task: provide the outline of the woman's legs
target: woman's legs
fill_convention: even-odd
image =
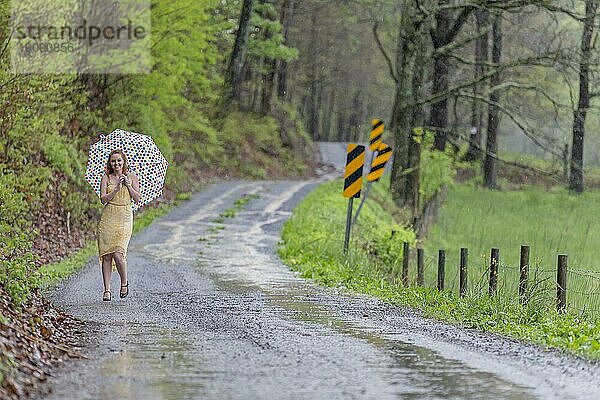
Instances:
[[[120,292],[123,293],[127,291],[128,290],[122,287],[128,284],[127,273],[127,266],[124,257],[122,253],[115,252],[113,255],[118,273],[119,273],[121,282],[121,287]]]
[[[104,289],[106,291],[110,291],[111,289],[110,283],[111,279],[112,269],[112,263],[113,253],[105,255],[102,258],[102,270]]]

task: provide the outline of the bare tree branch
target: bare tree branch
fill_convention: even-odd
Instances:
[[[541,55],[543,56],[529,57],[515,60],[502,64],[488,64],[491,66],[496,67],[486,73],[480,76],[476,79],[459,84],[443,92],[438,93],[423,100],[413,103],[413,105],[418,106],[428,104],[435,103],[453,96],[455,94],[463,89],[469,88],[475,84],[486,80],[496,73],[505,71],[519,66],[530,65],[535,65],[541,61],[547,59],[553,59],[547,55]]]
[[[462,9],[461,12],[455,20],[453,25],[450,29],[447,34],[447,37],[452,38],[456,37],[456,36],[463,25],[464,24],[471,13],[475,8],[476,7],[472,7],[468,6]]]
[[[394,70],[393,64],[379,38],[377,30],[378,28],[378,23],[379,22],[375,21],[372,29],[375,41],[380,51],[384,57],[387,63],[391,77],[397,84],[398,82],[398,78]]]
[[[531,85],[509,81],[506,81],[494,87],[489,89],[489,91],[502,90],[514,88],[514,89],[531,90],[541,94],[557,108],[567,108],[572,111],[572,107],[568,105],[562,104],[557,100],[552,97],[547,91],[535,85]]]
[[[558,177],[556,172],[539,169],[532,166],[514,161],[504,159],[495,154],[487,152],[485,148],[480,145],[474,144],[475,147],[484,154],[490,155],[494,159],[503,164],[516,167],[521,169],[530,171],[538,174],[543,175],[555,180],[558,184],[564,182]],[[443,129],[449,136],[457,139],[462,141],[469,142],[469,138],[463,135],[458,134],[447,127],[446,129]],[[429,126],[424,126],[421,128],[428,130],[440,130],[440,128]],[[448,140],[457,148],[460,146],[457,143],[449,138]]]
[[[578,21],[583,22],[585,19],[585,14],[581,14],[576,12],[572,9],[568,9],[563,7],[550,4],[546,4],[542,3],[538,5],[542,8],[554,13],[556,13],[556,12],[565,14]]]
[[[446,54],[452,57],[452,52],[457,49],[461,48],[466,45],[474,41],[483,36],[491,31],[489,27],[482,30],[476,35],[470,35],[463,40],[459,41],[453,41],[446,45],[440,47],[434,50],[433,54]]]
[[[475,95],[471,92],[461,91],[459,96],[479,100],[496,107],[502,112],[510,118],[524,134],[538,146],[545,151],[557,157],[562,157],[562,154],[557,152],[554,149],[554,143],[552,146],[548,146],[539,140],[539,135],[536,135],[534,130],[530,127],[524,122],[519,120],[514,114],[503,105],[498,102],[494,102],[490,101],[488,97],[483,96]]]

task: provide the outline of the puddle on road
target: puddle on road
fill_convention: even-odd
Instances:
[[[198,268],[213,279],[214,284],[223,292],[242,294],[260,293],[283,317],[316,327],[311,333],[334,336],[343,335],[357,339],[372,346],[373,354],[359,367],[372,376],[383,380],[382,393],[394,392],[397,397],[405,399],[457,399],[474,398],[497,399],[530,399],[534,397],[532,388],[523,387],[501,378],[493,373],[472,368],[458,360],[444,357],[432,350],[399,340],[386,338],[386,332],[378,332],[371,328],[343,320],[323,307],[319,302],[323,289],[308,283],[283,266],[273,256],[272,251],[278,238],[277,227],[285,217],[262,212],[241,214],[229,223],[227,228],[214,234],[217,245],[196,240],[180,251],[188,258],[199,255]],[[150,358],[145,351],[143,359],[137,360],[126,354],[117,357],[116,366],[123,362],[124,368],[111,371],[119,376],[124,386],[122,390],[132,390],[138,397],[163,399],[173,399],[198,396],[186,395],[202,393],[202,388],[197,377],[186,375],[186,370],[200,375],[197,364],[185,356],[189,349],[182,348],[185,337],[168,342],[163,342]],[[174,354],[170,364],[161,359],[160,355],[166,351]],[[188,233],[192,237],[199,236],[204,228],[199,224],[195,229]],[[139,343],[139,348],[147,345],[151,348],[151,344]],[[306,301],[307,297],[314,297],[316,301]],[[114,397],[124,398],[118,394]]]
[[[212,375],[202,370],[202,363],[197,353],[184,334],[178,330],[161,328],[153,325],[144,324],[132,327],[130,333],[123,338],[125,350],[110,359],[101,366],[100,373],[102,379],[109,383],[101,390],[102,398],[106,398],[126,400],[131,399],[172,400],[196,398],[203,393],[203,387],[201,383]]]
[[[398,341],[386,339],[364,328],[354,326],[336,317],[316,302],[295,299],[289,295],[270,296],[273,304],[287,311],[287,315],[291,318],[305,322],[323,325],[340,334],[347,335],[363,340],[392,356],[388,362],[377,365],[368,366],[375,370],[380,370],[386,381],[393,386],[398,386],[398,393],[404,399],[458,399],[475,398],[520,400],[532,398],[532,389],[507,382],[490,373],[475,370],[458,361],[442,357],[429,349]]]
[[[221,271],[210,274],[216,286],[226,292],[242,293],[259,292],[275,307],[281,310],[287,318],[305,323],[327,327],[326,331],[319,329],[311,333],[323,335],[342,334],[365,341],[386,355],[380,361],[366,366],[375,372],[396,391],[397,396],[403,399],[459,399],[476,398],[522,400],[536,398],[533,387],[522,386],[503,379],[493,373],[479,370],[470,367],[461,361],[444,357],[432,350],[399,340],[386,338],[389,332],[375,332],[372,328],[345,321],[323,306],[319,301],[321,289],[291,275],[289,279],[265,282],[252,282],[233,279],[232,271]],[[306,299],[314,296],[314,301]]]

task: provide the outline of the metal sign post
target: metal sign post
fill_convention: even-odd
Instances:
[[[353,201],[354,197],[351,197],[348,202],[347,215],[346,227],[345,234],[344,245],[343,250],[343,254],[346,255],[348,251],[350,235],[352,222],[351,223],[352,215]]]
[[[354,216],[352,224],[356,224],[358,217],[365,201],[368,196],[372,183],[373,182],[367,182],[367,185],[364,196],[362,198],[356,213]]]
[[[347,254],[351,231],[352,219],[352,207],[354,198],[359,198],[362,185],[362,180],[365,152],[365,146],[354,144],[349,144],[347,148],[347,159],[344,176],[345,179],[344,184],[343,196],[349,199],[343,254]]]

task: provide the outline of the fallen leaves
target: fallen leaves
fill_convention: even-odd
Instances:
[[[86,358],[80,353],[82,340],[85,334],[85,326],[84,322],[72,317],[56,307],[38,293],[33,293],[27,304],[17,309],[1,286],[0,288],[0,399],[23,399],[29,397],[38,390],[37,384],[46,380],[50,376],[51,370],[70,357],[79,358]]]

